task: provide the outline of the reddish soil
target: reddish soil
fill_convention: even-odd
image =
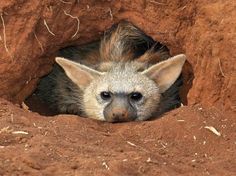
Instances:
[[[183,96],[185,103],[192,104],[201,103],[207,106],[216,106],[222,110],[235,110],[236,94],[235,95],[236,69],[235,59],[236,35],[236,4],[234,0],[223,1],[219,0],[213,1],[191,0],[164,0],[160,1],[152,0],[119,0],[115,1],[105,0],[100,1],[90,0],[79,0],[81,1],[69,0],[65,1],[59,0],[46,0],[42,1],[34,0],[1,0],[0,5],[0,84],[0,96],[15,102],[20,102],[30,95],[35,88],[40,77],[44,75],[50,71],[56,51],[60,48],[73,43],[78,44],[85,43],[99,38],[100,35],[113,24],[124,18],[130,21],[142,29],[150,36],[168,46],[172,54],[185,53],[188,58],[188,64],[186,64],[184,69],[185,81]],[[70,15],[78,18],[80,22],[79,29],[77,19],[71,17]]]
[[[118,0],[114,1],[106,0],[97,1],[93,0],[42,0],[0,0],[0,97],[5,98],[0,100],[0,175],[232,175],[236,175],[236,121],[235,117],[236,99],[236,65],[235,61],[236,33],[236,4],[234,0],[223,1],[181,0]],[[188,105],[172,111],[166,114],[161,118],[150,121],[112,124],[66,115],[47,117],[19,108],[19,104],[34,91],[40,78],[51,70],[55,54],[58,49],[68,45],[85,43],[99,38],[102,32],[121,19],[129,20],[155,39],[168,46],[172,54],[185,53],[189,61],[185,64],[183,74],[185,79],[182,94],[183,102]],[[214,127],[215,133],[204,127]],[[80,24],[78,29],[78,20],[70,16],[78,17]],[[4,99],[10,100],[13,104]]]
[[[0,175],[111,175],[178,175],[182,174],[187,175],[236,175],[236,125],[235,116],[228,114],[223,114],[214,108],[205,108],[200,106],[190,107],[182,107],[166,114],[162,118],[150,121],[113,124],[101,122],[69,115],[63,115],[46,118],[35,113],[27,112],[1,99],[0,122]],[[204,127],[213,126],[222,136],[218,136]],[[18,131],[27,132],[24,134],[13,134]]]

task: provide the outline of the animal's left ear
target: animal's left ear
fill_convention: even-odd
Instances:
[[[180,55],[175,56],[168,59],[159,63],[158,63],[143,71],[143,72],[141,73],[145,75],[156,82],[159,88],[161,93],[165,92],[176,80],[179,76],[181,72],[186,59],[186,57],[184,54],[180,54]]]
[[[56,57],[56,61],[64,70],[66,74],[76,85],[82,89],[86,88],[94,79],[104,74],[105,73],[100,72],[86,66],[64,58],[58,57]]]

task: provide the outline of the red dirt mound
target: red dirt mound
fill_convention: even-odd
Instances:
[[[51,117],[45,117],[20,108],[3,99],[0,99],[0,175],[144,175],[236,175],[236,127],[235,113],[236,91],[235,55],[236,37],[236,3],[232,0],[225,1],[175,0],[119,0],[115,1],[105,0],[96,1],[92,0],[46,0],[42,1],[34,0],[0,0],[0,96],[15,103],[20,103],[33,92],[39,79],[51,70],[55,54],[58,49],[73,44],[82,44],[99,38],[101,34],[113,24],[122,19],[130,21],[142,29],[156,40],[168,46],[172,54],[184,53],[189,57],[184,69],[184,75],[185,81],[182,93],[183,100],[187,106],[172,111],[153,121],[112,124],[66,115]]]
[[[236,125],[235,118],[231,115],[223,114],[214,108],[190,107],[182,107],[167,114],[162,118],[151,121],[114,124],[106,123],[67,115],[51,117],[46,118],[34,113],[24,111],[1,99],[0,122],[0,175],[37,175],[41,174],[46,175],[177,175],[181,174],[190,175],[235,175],[236,171]],[[213,127],[217,132],[207,129]]]
[[[235,84],[236,80],[235,71],[235,54],[236,22],[233,18],[236,16],[235,3],[233,0],[223,2],[219,0],[213,2],[193,0],[157,1],[136,1],[123,0],[114,1],[106,0],[102,1],[86,0],[77,1],[45,0],[46,1],[28,0],[21,1],[13,0],[2,0],[0,3],[0,32],[1,46],[0,55],[0,96],[7,98],[16,102],[20,102],[34,91],[38,78],[50,71],[55,52],[60,48],[69,44],[76,43],[84,43],[98,38],[100,34],[114,23],[122,19],[129,20],[142,29],[150,36],[166,45],[170,48],[172,54],[185,53],[188,57],[189,64],[186,64],[185,71],[185,89],[183,94],[186,96],[190,87],[192,87],[188,95],[185,99],[190,104],[201,103],[208,106],[214,105],[221,109],[231,110],[235,108],[236,95],[235,94]]]

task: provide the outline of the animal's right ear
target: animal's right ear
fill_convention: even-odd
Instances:
[[[179,76],[181,72],[186,59],[186,57],[184,54],[180,54],[178,55],[161,62],[156,64],[145,70],[141,73],[144,74],[156,82],[159,88],[161,93],[164,93],[176,80]]]
[[[56,61],[64,70],[67,76],[77,85],[82,89],[86,88],[94,79],[104,74],[104,73],[97,71],[88,67],[84,65],[82,65],[76,62],[71,61],[67,59],[60,57],[56,57]]]

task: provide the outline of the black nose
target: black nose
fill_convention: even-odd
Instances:
[[[126,96],[118,95],[114,96],[111,102],[105,107],[103,113],[106,120],[106,121],[111,122],[125,122],[134,120],[136,117],[137,116],[136,111],[129,103],[128,99]]]
[[[112,113],[112,117],[114,120],[115,121],[127,121],[128,119],[128,114],[130,114],[126,111],[128,110],[122,109],[113,109]]]
[[[136,117],[135,113],[133,113],[129,111],[126,109],[117,109],[115,108],[110,111],[107,111],[104,113],[105,117],[108,122],[124,122],[133,121]]]

